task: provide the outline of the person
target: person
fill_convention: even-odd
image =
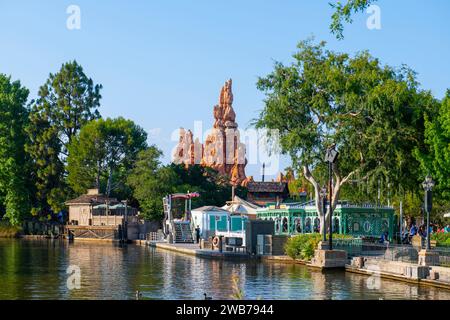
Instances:
[[[386,230],[385,232],[383,232],[379,240],[379,243],[383,243],[382,244],[390,242],[389,241],[389,234]]]
[[[404,244],[408,244],[410,243],[409,232],[408,228],[406,227],[404,231],[403,229],[402,239],[402,243]]]
[[[424,227],[425,226],[421,225],[418,230],[417,234],[421,236],[422,238],[426,236],[424,234],[425,232]]]
[[[412,237],[416,235],[418,230],[417,229],[416,225],[414,223],[410,229],[410,237]]]
[[[447,224],[445,228],[444,227],[444,232],[447,233],[449,233],[450,231],[450,225]]]
[[[200,241],[200,228],[198,224],[196,228],[195,227],[196,237],[196,243],[198,244]]]

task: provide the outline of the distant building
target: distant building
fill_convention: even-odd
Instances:
[[[247,187],[248,191],[247,196],[247,201],[254,203],[260,206],[265,206],[269,204],[280,204],[284,201],[289,198],[289,190],[287,182],[253,182],[248,182]]]
[[[372,237],[379,238],[384,232],[388,232],[390,240],[394,237],[395,219],[393,207],[387,206],[379,206],[370,204],[360,205],[353,204],[347,201],[340,201],[333,212],[333,231],[340,234],[351,235],[355,237]],[[293,203],[281,204],[278,208],[273,205],[259,209],[257,215],[258,219],[274,221],[275,227],[275,234],[280,235],[294,235],[298,234],[319,232],[320,226],[320,217],[318,216],[314,201],[303,203]]]
[[[87,193],[69,201],[65,202],[69,209],[69,225],[91,226],[114,225],[119,225],[123,224],[123,220],[126,215],[130,217],[135,216],[137,212],[136,208],[127,207],[115,198],[111,198],[99,193],[98,189],[89,189]]]
[[[127,239],[132,240],[140,238],[141,234],[147,232],[141,229],[141,224],[137,215],[137,209],[131,207],[119,201],[115,198],[108,197],[99,193],[98,189],[89,189],[87,193],[65,203],[69,210],[69,220],[66,227],[70,237],[76,238],[110,240],[120,240]]]

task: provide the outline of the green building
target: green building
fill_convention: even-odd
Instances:
[[[368,205],[354,205],[344,201],[340,201],[333,213],[333,232],[341,234],[353,235],[355,237],[380,237],[386,230],[389,234],[389,238],[392,239],[394,234],[395,217],[393,207]],[[257,218],[264,220],[271,220],[275,221],[275,233],[279,235],[293,235],[303,233],[308,233],[319,232],[320,226],[320,219],[318,215],[313,201],[305,203],[288,203],[280,205],[278,208],[274,205],[269,205],[266,207],[257,210]]]

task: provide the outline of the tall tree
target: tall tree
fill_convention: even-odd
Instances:
[[[435,192],[441,200],[450,200],[450,115],[450,90],[448,90],[445,97],[441,103],[438,111],[432,115],[425,115],[426,120],[425,125],[426,129],[425,140],[427,146],[427,150],[416,150],[416,156],[420,161],[424,176],[428,173],[432,175],[436,182]]]
[[[169,166],[162,166],[160,159],[162,152],[154,146],[151,146],[145,150],[140,152],[132,170],[127,178],[127,182],[133,191],[133,197],[139,202],[139,206],[145,218],[149,220],[161,220],[163,209],[162,198],[168,194],[175,193],[177,187],[181,182],[174,170]]]
[[[402,189],[417,188],[418,176],[417,172],[418,164],[413,155],[414,148],[418,146],[423,136],[423,113],[434,106],[434,100],[429,92],[418,91],[414,72],[405,67],[397,69],[381,65],[379,61],[365,52],[359,53],[355,57],[326,50],[324,42],[316,45],[309,41],[299,43],[299,51],[294,56],[295,62],[289,67],[277,62],[273,72],[264,78],[259,79],[258,88],[266,93],[265,107],[256,122],[257,128],[277,129],[282,152],[290,155],[296,168],[302,170],[304,176],[313,186],[317,210],[324,221],[319,195],[321,185],[326,185],[326,167],[324,161],[325,151],[328,146],[335,144],[340,154],[338,164],[334,165],[333,207],[337,205],[343,185],[354,179],[360,183],[375,184],[381,179],[392,186],[393,193]]]
[[[73,138],[68,147],[69,152],[68,161],[68,176],[67,181],[76,193],[84,193],[86,189],[94,186],[105,191],[108,196],[114,191],[117,193],[123,192],[126,185],[126,177],[136,159],[139,152],[147,148],[147,135],[144,130],[132,121],[120,117],[116,119],[100,119],[91,121],[82,128],[77,136]]]
[[[11,82],[10,78],[0,73],[0,195],[2,198],[3,206],[6,212],[5,217],[13,224],[19,224],[24,217],[30,213],[30,183],[29,164],[28,157],[25,152],[25,145],[27,136],[24,130],[28,120],[28,110],[26,106],[29,92],[26,88],[22,87],[19,81]]]
[[[163,216],[163,207],[162,198],[167,195],[174,193],[199,192],[201,197],[192,199],[192,204],[193,208],[207,205],[222,206],[231,199],[231,186],[228,178],[219,174],[216,170],[198,165],[186,167],[182,165],[171,164],[163,166],[160,161],[162,153],[154,147],[149,147],[148,149],[140,153],[133,169],[128,178],[128,183],[133,190],[133,197],[138,200],[140,208],[146,219],[153,220],[160,220]],[[173,204],[176,211],[180,211],[184,210],[183,203],[178,202]],[[245,190],[239,186],[236,190],[236,194],[245,198]]]
[[[332,16],[332,22],[330,26],[331,32],[335,35],[337,39],[343,39],[344,21],[348,23],[353,23],[352,15],[358,12],[362,12],[367,8],[373,3],[378,0],[348,0],[344,5],[340,0],[335,4],[330,2],[330,6],[335,10]]]
[[[36,175],[37,196],[34,211],[45,215],[52,211],[56,212],[62,209],[67,187],[65,180],[66,173],[65,168],[68,145],[84,124],[93,119],[99,118],[98,108],[100,104],[101,94],[100,96],[101,85],[94,85],[93,80],[87,77],[78,62],[74,61],[63,64],[58,73],[49,75],[48,81],[39,89],[39,97],[31,110],[30,119],[30,124],[28,128],[29,142],[26,149],[33,159]]]

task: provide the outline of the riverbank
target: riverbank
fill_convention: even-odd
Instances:
[[[21,228],[16,226],[12,226],[8,224],[2,223],[0,223],[0,238],[15,238],[19,237],[22,231],[22,229]]]

